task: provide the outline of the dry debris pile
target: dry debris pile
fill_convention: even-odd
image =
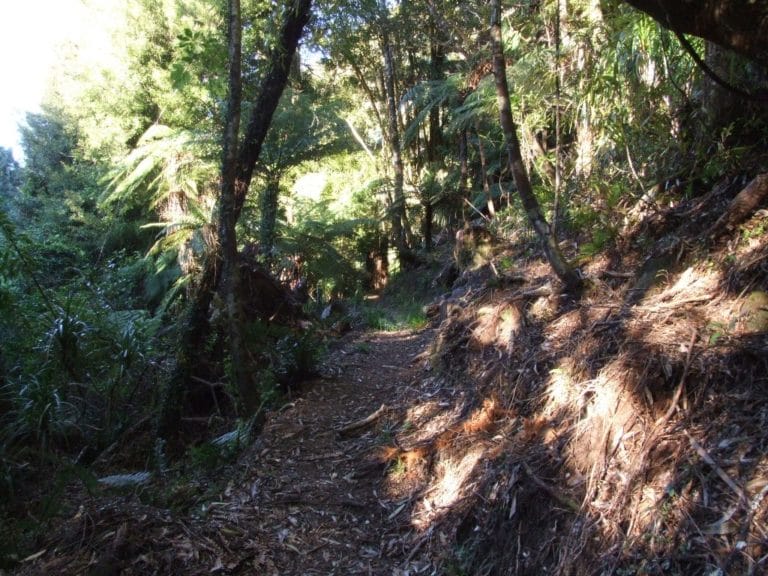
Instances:
[[[528,262],[514,272],[529,279],[523,286],[499,289],[494,281],[471,282],[488,271],[465,272],[472,288],[439,304],[441,325],[432,360],[444,382],[440,387],[462,401],[450,403],[450,411],[433,409],[434,400],[411,402],[414,445],[429,445],[430,468],[415,500],[413,521],[431,533],[431,556],[442,558],[446,573],[499,574],[763,574],[768,563],[768,459],[768,239],[764,233],[768,214],[760,210],[742,224],[722,215],[736,189],[726,180],[710,194],[651,214],[624,232],[617,253],[593,259],[584,267],[590,286],[578,299],[556,292],[540,262]],[[744,220],[743,194],[734,203]],[[723,234],[723,221],[729,222],[730,234]],[[441,417],[450,423],[434,426]],[[426,420],[419,414],[435,412]]]

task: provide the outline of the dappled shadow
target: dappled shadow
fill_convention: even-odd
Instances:
[[[445,388],[462,398],[462,409],[451,403],[452,417],[441,429],[455,431],[449,444],[438,442],[440,432],[431,433],[433,457],[460,464],[470,457],[474,465],[461,476],[463,485],[454,490],[454,502],[425,515],[423,501],[437,488],[437,473],[417,492],[412,521],[447,565],[479,574],[592,573],[597,565],[627,573],[759,573],[765,569],[766,468],[768,401],[768,336],[743,313],[747,291],[766,288],[768,245],[763,237],[734,247],[734,242],[711,245],[695,235],[716,216],[697,200],[677,207],[668,231],[678,234],[634,261],[638,272],[627,274],[620,258],[605,259],[588,272],[593,285],[578,302],[537,291],[544,282],[532,282],[516,290],[479,289],[471,298],[445,309],[433,359]],[[489,398],[497,408],[494,422],[480,436],[458,431]],[[670,260],[658,267],[658,253]]]
[[[174,498],[169,486],[167,501],[126,506],[122,515],[111,514],[102,499],[85,504],[87,513],[73,516],[56,541],[74,543],[79,532],[89,537],[67,549],[66,571],[81,572],[116,556],[138,572],[323,574],[342,573],[594,574],[597,566],[607,573],[759,573],[765,570],[768,420],[768,335],[753,325],[747,303],[752,292],[766,291],[768,242],[757,234],[743,242],[710,246],[685,236],[675,245],[674,264],[639,293],[636,289],[646,253],[594,259],[586,268],[590,286],[578,299],[559,293],[541,261],[525,263],[525,282],[504,283],[487,274],[437,303],[436,325],[423,331],[349,333],[334,348],[319,377],[268,419],[261,437],[226,473],[226,481],[212,488],[195,484],[192,507],[180,514],[160,513]],[[61,567],[62,555],[50,551],[28,563],[29,574]],[[338,432],[360,422],[348,435]]]

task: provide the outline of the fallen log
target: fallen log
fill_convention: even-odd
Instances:
[[[759,205],[768,197],[768,172],[757,176],[733,199],[726,210],[709,230],[707,236],[711,239],[715,239],[721,234],[737,226],[756,210]]]

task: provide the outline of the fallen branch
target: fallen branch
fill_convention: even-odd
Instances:
[[[626,279],[630,279],[634,277],[634,273],[628,272],[621,272],[609,270],[606,269],[600,273],[600,277],[601,276],[612,278]]]
[[[402,565],[405,569],[408,565],[416,554],[427,541],[432,537],[433,527],[430,527],[428,531],[414,544],[412,545],[411,550]]]
[[[746,506],[747,500],[745,493],[728,475],[714,460],[704,448],[686,431],[684,432],[692,447],[699,455],[715,472],[723,481],[739,498],[740,502]]]
[[[551,296],[553,292],[551,284],[547,283],[542,286],[532,289],[526,291],[522,291],[514,294],[509,298],[509,301],[513,301],[522,300],[530,298],[540,297],[545,296]]]
[[[351,423],[335,431],[340,435],[346,435],[361,428],[363,428],[371,424],[384,414],[388,408],[386,404],[382,404],[379,409],[366,417],[357,421]]]
[[[713,298],[711,295],[704,295],[702,296],[692,297],[684,299],[671,301],[672,302],[665,302],[653,305],[636,306],[635,308],[641,311],[656,312],[665,310],[676,309],[688,304],[697,304],[711,302]]]

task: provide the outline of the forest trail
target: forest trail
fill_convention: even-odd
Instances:
[[[229,498],[229,504],[240,517],[256,512],[259,548],[247,563],[259,573],[287,575],[332,574],[399,574],[412,561],[410,544],[413,528],[408,519],[406,502],[393,501],[383,485],[387,463],[377,456],[384,444],[391,443],[400,423],[398,399],[424,369],[418,357],[430,345],[432,331],[364,332],[347,335],[325,364],[332,375],[312,384],[310,389],[269,420],[261,436],[245,459],[249,468],[244,480]],[[360,425],[373,414],[376,418],[368,424]],[[355,428],[343,433],[338,431],[351,426]]]
[[[395,442],[395,431],[401,422],[399,401],[424,368],[420,354],[427,349],[433,336],[433,329],[414,331],[380,332],[351,332],[335,343],[323,367],[323,376],[307,384],[295,399],[269,415],[262,433],[232,467],[216,470],[209,479],[218,489],[199,498],[202,487],[191,482],[189,492],[180,491],[169,500],[194,505],[183,512],[171,513],[166,507],[150,505],[136,493],[125,496],[107,495],[83,496],[81,508],[45,537],[47,546],[21,564],[20,574],[87,574],[95,576],[145,574],[240,574],[289,575],[410,574],[428,567],[430,562],[418,562],[418,547],[411,548],[415,533],[409,517],[410,505],[386,489],[387,461],[379,456],[385,444]],[[368,424],[359,424],[371,414],[377,416]],[[355,429],[339,433],[351,424]]]

